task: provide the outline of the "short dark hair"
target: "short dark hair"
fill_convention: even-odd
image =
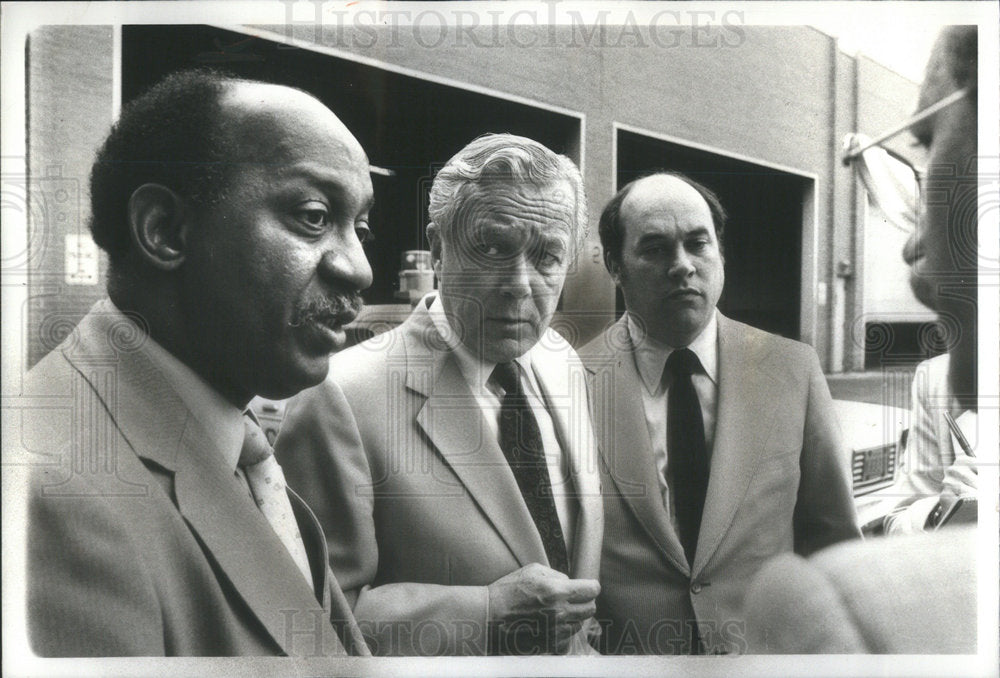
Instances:
[[[113,263],[119,260],[129,251],[128,204],[132,193],[143,184],[154,183],[164,185],[199,206],[212,205],[224,189],[228,163],[236,150],[221,120],[222,98],[230,86],[240,80],[218,72],[205,70],[188,70],[171,74],[125,106],[98,152],[90,173],[91,217],[90,228],[95,242],[108,253]]]
[[[719,243],[720,253],[724,253],[723,239],[727,216],[726,212],[716,194],[704,185],[679,172],[658,170],[643,175],[633,180],[620,189],[604,208],[599,221],[599,235],[604,255],[605,266],[610,272],[612,262],[620,263],[624,238],[624,229],[621,223],[620,212],[622,205],[638,181],[653,176],[670,176],[678,179],[695,189],[707,203],[710,211],[716,236]]]
[[[948,26],[942,31],[943,43],[949,74],[959,88],[970,87],[977,91],[978,73],[978,27],[973,25]]]

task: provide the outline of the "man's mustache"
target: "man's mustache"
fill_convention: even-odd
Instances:
[[[294,311],[290,325],[294,327],[299,326],[313,322],[317,322],[328,325],[340,326],[348,324],[358,316],[363,305],[361,294],[357,291],[339,291],[328,297],[317,297],[299,304]]]

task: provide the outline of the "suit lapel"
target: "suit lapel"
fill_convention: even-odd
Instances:
[[[601,538],[603,534],[603,514],[599,475],[593,465],[595,459],[594,438],[586,406],[587,398],[585,373],[579,359],[561,337],[546,337],[532,351],[532,365],[563,453],[567,459],[574,486],[569,492],[572,499],[577,500],[579,509],[574,537],[574,549],[571,562],[571,573],[574,578],[597,578],[600,562]],[[565,344],[565,350],[557,352],[544,347]]]
[[[100,397],[109,415],[135,453],[169,471],[174,471],[182,433],[190,415],[180,397],[173,389],[167,379],[140,348],[145,339],[142,335],[126,347],[112,338],[122,330],[116,327],[116,316],[100,311],[100,301],[76,328],[77,341],[68,343],[63,350],[64,357],[77,370]],[[119,454],[125,450],[114,450]]]
[[[489,520],[522,566],[534,562],[547,563],[543,544],[508,464],[451,351],[441,350],[445,344],[436,331],[426,309],[420,306],[408,321],[410,325],[406,341],[406,387],[428,398],[416,415],[416,422]]]
[[[692,575],[697,577],[718,548],[748,490],[749,485],[759,463],[775,412],[774,403],[781,401],[781,384],[760,368],[763,357],[743,336],[739,325],[719,314],[719,357],[717,418],[708,489]]]
[[[321,648],[325,651],[341,647],[331,624],[316,624],[316,615],[326,615],[281,542],[220,454],[208,444],[209,437],[164,376],[141,348],[142,338],[125,347],[115,342],[115,316],[92,312],[78,327],[79,340],[63,352],[74,368],[86,375],[98,363],[109,365],[117,391],[111,391],[93,384],[123,437],[137,456],[173,473],[175,498],[178,510],[226,577],[273,639],[289,655],[314,652],[311,639],[288,633],[287,624],[294,622],[294,628],[322,629]],[[288,610],[304,616],[289,619]],[[304,647],[302,652],[294,652],[293,643]]]
[[[325,538],[312,512],[301,498],[290,488],[286,488],[287,495],[298,527],[299,527],[309,564],[314,586],[314,594],[325,610],[330,610],[330,598],[328,589],[328,553]]]
[[[593,374],[592,393],[595,427],[604,432],[600,442],[600,452],[609,476],[616,485],[619,494],[653,541],[672,565],[686,575],[690,570],[681,545],[671,525],[663,501],[644,414],[644,407],[640,390],[642,384],[630,349],[599,352],[590,360]],[[603,336],[608,347],[620,342],[617,337],[628,337],[624,317]]]
[[[369,656],[370,652],[350,607],[329,565],[329,557],[325,536],[319,523],[312,511],[294,491],[288,488],[288,495],[307,549],[316,590],[326,617],[331,620],[339,636],[338,640],[342,647],[338,653],[359,656]]]
[[[315,621],[329,618],[313,591],[299,574],[293,560],[261,512],[255,506],[232,472],[223,468],[216,450],[202,449],[200,442],[204,437],[191,417],[190,424],[184,431],[174,486],[179,510],[235,588],[278,645],[289,655],[299,655],[313,651],[312,640],[289,632],[289,627],[315,629],[321,633],[315,642],[321,642],[322,654],[343,649],[332,625]]]

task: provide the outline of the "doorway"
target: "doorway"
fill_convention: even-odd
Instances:
[[[365,247],[374,275],[373,285],[363,294],[366,305],[398,304],[400,258],[406,250],[428,249],[425,234],[429,190],[435,171],[472,139],[487,132],[506,132],[529,137],[581,164],[581,118],[511,100],[416,77],[326,54],[211,26],[197,25],[135,25],[122,27],[122,100],[124,104],[173,70],[206,66],[237,76],[293,86],[311,93],[331,108],[358,139],[372,161],[375,205],[369,219],[375,239]]]
[[[802,260],[804,219],[811,182],[809,178],[766,166],[623,129],[616,129],[617,189],[637,178],[658,170],[681,172],[716,192],[728,214],[723,243],[725,255],[725,287],[717,308],[729,317],[770,332],[794,339],[801,339]],[[616,305],[617,316],[624,312],[624,300],[618,290]]]

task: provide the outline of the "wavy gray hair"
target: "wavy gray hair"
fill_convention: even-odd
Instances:
[[[465,201],[474,196],[480,187],[492,182],[511,184],[530,182],[538,186],[546,186],[567,180],[573,187],[575,195],[575,241],[577,253],[586,236],[588,213],[582,177],[578,168],[568,157],[557,154],[536,141],[523,137],[505,133],[501,134],[486,134],[476,138],[451,158],[435,177],[430,193],[429,216],[443,240],[450,240],[450,232],[456,215],[462,212]]]

